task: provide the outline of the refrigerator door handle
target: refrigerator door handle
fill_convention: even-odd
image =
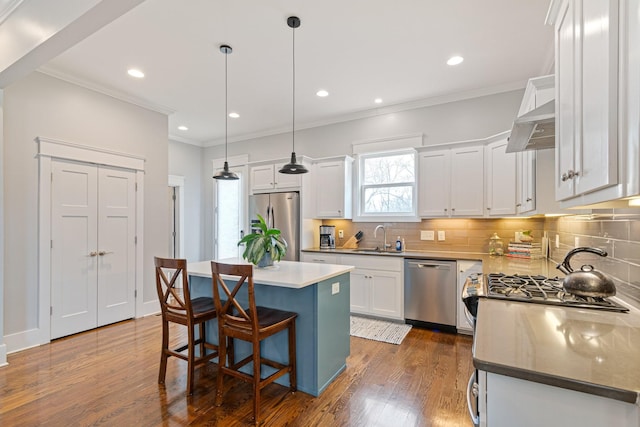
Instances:
[[[275,228],[275,215],[273,206],[270,206],[270,224],[270,228]]]

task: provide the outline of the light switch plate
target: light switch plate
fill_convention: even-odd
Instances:
[[[577,236],[575,236],[574,239],[574,247],[576,247],[576,248],[580,246],[580,238]]]
[[[428,240],[432,241],[435,240],[435,234],[433,230],[421,230],[420,235],[420,239],[423,240]]]
[[[558,248],[560,247],[560,236],[557,234],[556,233],[555,240],[555,247]]]
[[[338,282],[332,284],[332,295],[338,294],[340,291],[340,283]]]
[[[445,231],[441,230],[439,230],[438,233],[438,240],[441,241],[445,241]]]

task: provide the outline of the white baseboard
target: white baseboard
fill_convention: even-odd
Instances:
[[[137,313],[136,318],[140,318],[148,316],[157,314],[161,312],[159,301],[155,300],[148,302],[144,302],[142,306],[142,311],[141,313]]]
[[[48,340],[43,342],[42,330],[38,329],[29,330],[4,336],[4,341],[6,345],[6,350],[8,354],[45,344],[49,342]]]

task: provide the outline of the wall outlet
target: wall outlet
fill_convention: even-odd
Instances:
[[[340,291],[340,283],[338,282],[332,284],[332,295],[338,294]]]
[[[556,249],[560,247],[560,237],[557,233],[555,237],[555,247]]]
[[[432,241],[435,240],[435,234],[433,230],[421,230],[420,235],[420,239],[423,240],[428,240]]]
[[[438,232],[438,240],[441,241],[445,241],[445,231],[441,230],[439,231]]]
[[[580,246],[580,238],[576,236],[574,238],[574,247],[576,247],[576,248]]]
[[[338,232],[338,236],[340,239],[344,238],[344,232],[343,230],[339,230]]]

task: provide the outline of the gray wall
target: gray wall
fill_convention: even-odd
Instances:
[[[296,154],[317,158],[348,154],[352,154],[352,143],[420,133],[424,135],[423,144],[428,145],[483,138],[497,134],[506,130],[510,130],[522,100],[523,89],[398,112],[378,115],[370,117],[296,131]],[[248,153],[250,161],[287,158],[291,151],[291,134],[287,133],[242,141],[229,143],[229,157]],[[218,145],[204,149],[203,162],[203,194],[204,213],[203,222],[204,250],[202,254],[205,259],[212,257],[211,226],[213,217],[211,196],[213,183],[210,177],[211,159],[224,157],[224,145]]]
[[[167,116],[163,115],[36,72],[6,88],[4,92],[4,194],[5,208],[4,335],[19,333],[38,327],[37,239],[38,219],[38,161],[36,155],[37,148],[34,138],[39,136],[136,155],[145,158],[144,231],[144,272],[143,295],[144,301],[156,300],[153,264],[153,255],[167,255],[167,193],[168,159]]]
[[[201,219],[203,207],[202,202],[202,177],[208,174],[202,172],[202,148],[169,140],[169,174],[184,177],[184,192],[183,196],[184,204],[184,257],[190,262],[200,261],[204,259],[201,255],[203,248],[203,240],[200,232],[203,226]]]

